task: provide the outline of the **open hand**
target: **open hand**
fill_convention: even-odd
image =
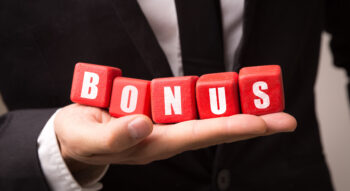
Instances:
[[[260,116],[241,114],[225,117],[201,120],[193,120],[170,125],[158,124],[153,124],[150,118],[143,115],[134,115],[118,118],[113,118],[105,110],[76,104],[72,104],[60,110],[55,119],[55,130],[60,146],[62,155],[73,172],[75,168],[70,166],[70,161],[75,161],[72,165],[79,163],[87,165],[128,164],[146,164],[154,161],[168,158],[185,151],[198,149],[222,143],[228,143],[281,132],[290,132],[295,130],[297,124],[295,118],[288,114],[282,112]]]

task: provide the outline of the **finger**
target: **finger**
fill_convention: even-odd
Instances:
[[[123,162],[128,163],[137,163],[139,160],[144,162],[166,158],[182,152],[188,150],[198,149],[212,145],[223,143],[230,139],[238,139],[244,136],[259,135],[265,133],[266,129],[265,122],[259,117],[251,115],[233,115],[235,116],[201,120],[193,120],[171,125],[156,125],[153,130],[152,134],[148,137],[144,141],[128,151],[127,156],[133,156]],[[118,163],[125,153],[119,154],[106,154],[93,157],[95,161],[109,161],[116,159]]]
[[[223,143],[236,141],[262,135],[266,132],[266,125],[262,118],[251,115],[245,115],[241,114],[228,117],[200,120],[196,120],[184,122],[172,125],[163,125],[155,127],[152,134],[146,139],[135,147],[130,155],[132,155],[134,159],[138,159],[141,161],[145,162],[167,158],[185,151],[197,149]],[[131,161],[131,163],[136,163],[139,161]],[[108,158],[112,156],[104,156]]]
[[[168,127],[165,138],[173,144],[175,150],[190,150],[197,149],[213,145],[240,140],[245,137],[249,137],[264,134],[267,130],[266,124],[260,117],[249,115],[240,114],[228,117],[200,120],[196,120],[177,124],[172,127]]]
[[[196,120],[184,122],[172,125],[156,125],[151,135],[139,144],[123,153],[119,154],[101,155],[94,157],[94,161],[111,161],[115,160],[119,163],[130,164],[144,164],[156,160],[164,159],[188,150],[192,150],[207,147],[213,145],[232,142],[256,137],[266,135],[267,132],[288,132],[295,128],[295,121],[293,117],[285,113],[280,113],[278,114],[269,116],[265,116],[267,123],[266,123],[264,118],[251,115],[236,115],[229,117],[201,120]],[[278,119],[281,121],[277,123],[271,122],[274,119]]]
[[[269,135],[280,132],[292,132],[296,129],[297,125],[297,123],[296,119],[292,116],[288,114],[280,112],[280,113],[269,114],[260,116],[265,122],[268,128],[267,131],[267,135]]]
[[[192,149],[196,149],[205,147],[217,144],[234,142],[237,141],[279,132],[289,132],[293,131],[296,127],[296,121],[294,117],[286,113],[281,112],[281,113],[270,114],[262,116],[256,116],[243,114],[231,116],[231,117],[202,120],[193,121],[194,124],[190,127],[192,128],[187,128],[189,132],[183,132],[187,134],[191,134],[191,136],[181,135],[179,136],[187,137],[183,143],[183,147],[187,150]],[[177,124],[186,126],[185,122],[184,124]]]

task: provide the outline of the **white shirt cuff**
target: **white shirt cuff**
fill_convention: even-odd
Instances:
[[[49,185],[52,190],[78,191],[93,191],[102,189],[102,183],[98,183],[108,170],[108,166],[97,176],[92,178],[85,186],[82,186],[76,181],[66,165],[61,155],[54,129],[54,121],[56,114],[59,110],[57,110],[55,114],[50,118],[44,127],[37,140],[38,144],[38,154],[41,166],[44,174]]]

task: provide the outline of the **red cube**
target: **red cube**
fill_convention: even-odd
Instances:
[[[122,77],[118,77],[114,79],[110,105],[109,112],[112,116],[117,117],[121,117],[126,115],[135,114],[143,114],[151,117],[150,106],[151,108],[150,97],[150,81],[130,78]]]
[[[195,93],[195,88],[198,77],[196,76],[185,76],[181,77],[160,78],[152,80],[151,85],[151,105],[152,115],[154,122],[159,123],[173,123],[180,122],[188,120],[196,119],[197,115]]]
[[[110,97],[112,86],[113,79],[117,76],[121,76],[121,70],[117,68],[106,66],[92,64],[82,63],[77,63],[75,67],[72,86],[71,93],[71,100],[76,103],[104,108],[108,108],[110,101]]]
[[[199,115],[201,119],[213,118],[217,117],[230,116],[239,113],[238,85],[238,74],[235,72],[225,72],[221,73],[206,74],[200,77],[197,82],[196,89],[197,104]]]
[[[269,65],[265,66],[246,67],[241,69],[239,75],[239,87],[240,91],[241,105],[242,113],[260,115],[277,112],[280,112],[284,110],[284,96],[282,74],[280,66],[276,65]]]

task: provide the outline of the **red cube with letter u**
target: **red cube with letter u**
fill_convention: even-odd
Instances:
[[[97,107],[106,108],[109,106],[112,87],[113,79],[118,76],[121,76],[121,70],[117,68],[106,66],[84,63],[77,63],[75,67],[72,85],[71,94],[71,99],[73,102],[85,105],[93,106]]]
[[[218,73],[206,74],[200,77],[197,82],[196,89],[196,93],[197,103],[199,115],[201,119],[213,118],[217,117],[230,116],[239,113],[238,86],[238,74],[235,72],[224,72],[222,73]]]
[[[284,110],[284,94],[283,87],[282,74],[280,66],[276,65],[265,65],[267,66],[262,66],[246,67],[241,69],[239,75],[239,87],[240,91],[241,105],[242,113],[260,115],[277,112],[280,112]]]

